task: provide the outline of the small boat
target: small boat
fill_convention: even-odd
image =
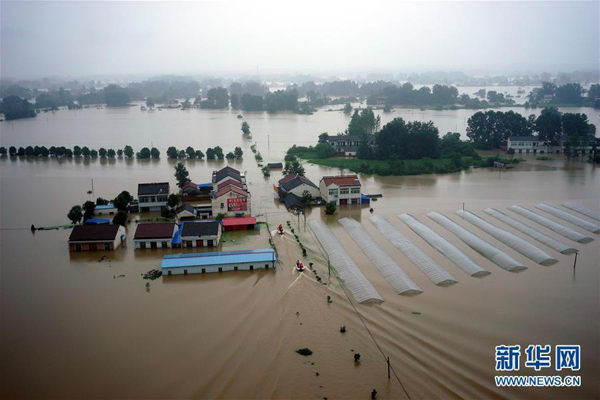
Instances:
[[[146,107],[142,105],[140,108],[141,111],[145,111],[148,109]]]
[[[299,272],[303,272],[305,268],[303,264],[303,263],[298,260],[297,260],[295,265],[295,269]]]
[[[285,233],[283,228],[282,224],[280,224],[277,230],[277,233],[281,235],[283,235]]]

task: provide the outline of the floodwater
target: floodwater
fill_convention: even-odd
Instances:
[[[0,341],[0,393],[3,398],[364,398],[375,388],[379,398],[563,398],[599,398],[598,377],[600,373],[599,234],[591,244],[576,244],[542,227],[538,229],[581,250],[574,269],[574,256],[564,256],[499,223],[481,211],[489,206],[503,210],[515,203],[530,208],[541,201],[557,206],[568,200],[599,211],[600,171],[583,161],[537,161],[532,157],[511,171],[480,169],[455,174],[400,177],[360,176],[365,193],[382,193],[384,197],[373,203],[374,215],[382,215],[458,280],[456,286],[436,287],[369,222],[369,208],[350,205],[327,217],[319,207],[308,211],[306,220],[323,218],[385,301],[380,305],[359,305],[347,298],[334,273],[329,279],[326,259],[303,219],[288,213],[276,199],[271,185],[282,175],[278,172],[264,179],[249,149],[251,142],[242,137],[235,111],[169,110],[142,113],[138,108],[123,109],[93,109],[42,114],[35,119],[0,123],[1,146],[54,145],[118,148],[130,143],[136,149],[153,144],[164,152],[169,145],[203,148],[220,145],[227,151],[242,145],[246,159],[229,164],[247,172],[254,213],[267,224],[258,232],[225,234],[222,250],[268,247],[268,231],[289,220],[308,252],[305,261],[314,262],[317,274],[308,271],[300,276],[291,267],[302,254],[291,233],[274,238],[280,261],[277,270],[166,277],[151,282],[148,289],[140,274],[159,266],[164,250],[133,250],[134,221],[127,226],[128,246],[115,251],[70,255],[67,249],[68,230],[30,232],[29,225],[50,226],[68,223],[66,214],[72,205],[85,202],[93,178],[95,195],[113,199],[122,189],[135,193],[137,182],[169,180],[174,187],[173,162],[166,161],[0,159],[1,290]],[[581,388],[496,388],[494,382],[494,347],[503,344],[580,344],[582,349]],[[280,159],[291,143],[313,144],[318,133],[343,131],[349,118],[341,113],[322,111],[314,115],[246,113],[259,149],[267,161]],[[338,222],[341,217],[354,217],[424,291],[413,297],[398,296]],[[529,267],[521,273],[508,273],[475,252],[425,216],[429,210],[441,212]],[[394,216],[406,211],[453,243],[493,274],[482,278],[470,277],[431,247]],[[466,209],[536,245],[560,261],[551,267],[540,266],[453,215],[464,204]],[[384,122],[395,116],[431,119],[445,132],[452,125],[462,126],[472,111],[422,111],[402,109],[383,117]],[[187,161],[190,177],[197,183],[209,181],[211,171],[229,162]],[[307,176],[313,180],[339,171],[307,164]],[[307,358],[293,351],[307,346],[315,353]],[[388,355],[395,373],[389,381],[385,359]],[[546,375],[567,375],[552,368],[539,373]],[[522,366],[519,374],[534,375],[535,371]],[[360,365],[353,362],[353,351],[361,354]],[[579,228],[545,215],[584,234]],[[597,115],[586,109],[591,119],[598,123]],[[516,219],[528,222],[516,214],[505,211]],[[318,284],[316,275],[329,285]]]

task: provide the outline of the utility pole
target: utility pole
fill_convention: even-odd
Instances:
[[[390,364],[390,358],[388,355],[387,359],[388,373],[388,381],[391,377]]]
[[[94,190],[94,184],[93,179],[91,179],[92,193],[92,197],[95,197]]]
[[[573,267],[574,271],[575,270],[577,261],[578,253],[577,251],[575,254],[574,262]]]

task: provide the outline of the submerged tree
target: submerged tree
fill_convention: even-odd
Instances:
[[[245,121],[244,121],[241,126],[241,129],[244,134],[249,134],[250,132],[250,128],[249,124]]]
[[[182,188],[186,183],[190,182],[189,175],[189,173],[185,165],[180,162],[175,166],[175,173],[174,175],[178,183],[179,188]]]
[[[67,216],[72,223],[75,224],[79,223],[83,217],[82,207],[78,205],[74,205],[70,210],[67,215]]]

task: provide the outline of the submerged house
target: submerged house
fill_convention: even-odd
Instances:
[[[517,153],[536,153],[541,150],[545,150],[541,147],[542,143],[537,136],[513,136],[508,138],[506,148],[507,146],[507,150],[513,149]]]
[[[192,206],[188,204],[183,204],[182,206],[178,207],[175,211],[176,216],[179,221],[193,220],[197,218],[197,213],[196,209]]]
[[[85,251],[108,250],[116,250],[121,244],[125,242],[125,229],[122,225],[102,224],[91,224],[89,225],[78,225],[73,228],[68,241],[69,245],[69,250],[78,252]]]
[[[326,176],[322,178],[319,185],[322,198],[327,202],[331,202],[337,205],[356,204],[361,204],[362,195],[361,194],[361,184],[357,175],[343,175],[339,176]]]
[[[339,134],[335,136],[329,136],[326,141],[335,149],[338,154],[346,156],[356,156],[359,148],[363,141],[361,137],[357,135],[351,135]],[[373,145],[374,140],[374,136],[370,135],[368,142],[369,146]]]
[[[256,225],[256,217],[247,216],[249,217],[227,218],[223,218],[221,222],[223,226],[223,230],[226,231],[247,230],[254,229]]]
[[[173,238],[178,228],[176,224],[172,223],[148,223],[144,224],[138,224],[134,237],[135,249],[142,249],[171,248]]]
[[[229,185],[216,192],[213,192],[211,200],[212,204],[212,212],[214,216],[222,214],[226,217],[236,217],[251,216],[251,208],[250,193],[233,185]]]
[[[94,215],[112,215],[117,213],[118,211],[117,207],[112,204],[107,204],[109,205],[99,205],[95,206],[94,211]]]
[[[298,197],[303,197],[307,192],[314,199],[321,197],[320,190],[318,186],[304,176],[296,174],[290,174],[278,181],[278,194],[283,200],[288,194],[293,194]]]
[[[163,275],[185,275],[194,273],[198,273],[202,274],[207,273],[231,271],[243,270],[268,269],[274,269],[277,258],[273,249],[269,248],[267,249],[203,253],[191,254],[183,254],[165,255],[162,260],[161,267]]]
[[[181,231],[181,243],[183,248],[202,247],[210,247],[217,246],[221,237],[221,224],[216,221],[200,221],[196,222],[186,222],[182,224]]]
[[[161,182],[159,183],[144,183],[138,184],[138,193],[139,211],[143,212],[160,211],[167,206],[167,201],[170,190],[169,182]]]
[[[218,186],[227,180],[231,179],[240,183],[244,185],[246,184],[246,180],[245,175],[238,170],[233,168],[228,165],[220,170],[213,171],[212,177],[213,191],[219,191]]]

